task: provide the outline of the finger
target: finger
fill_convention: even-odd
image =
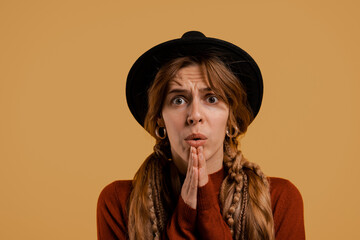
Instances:
[[[185,175],[189,175],[192,169],[193,165],[193,157],[194,147],[191,146],[190,149],[188,163],[187,170],[187,174]]]
[[[197,153],[195,148],[193,148],[193,150],[191,154],[192,158],[191,177],[192,175],[191,182],[191,187],[195,188],[195,190],[198,186],[198,158]]]
[[[199,187],[201,187],[207,184],[208,180],[208,176],[206,166],[206,161],[203,152],[203,148],[201,147],[202,148],[198,148],[198,160],[199,164],[198,183]]]
[[[184,182],[183,187],[182,185],[181,195],[185,203],[193,209],[196,209],[197,201],[198,181],[198,173],[197,171],[193,171],[191,175],[190,175],[185,178],[188,178],[189,182]]]
[[[207,166],[206,165],[206,164],[203,152],[203,147],[201,146],[197,149],[198,157],[198,165],[199,169]]]
[[[198,169],[194,167],[194,162],[197,161],[197,156],[196,149],[192,147],[191,147],[189,152],[189,156],[187,174],[184,181],[181,191],[181,195],[186,204],[190,206],[191,208],[196,209],[197,198],[198,178]]]
[[[186,188],[192,188],[196,185],[197,188],[196,182],[193,182],[196,180],[194,174],[194,162],[197,161],[196,149],[193,147],[191,147],[189,155],[189,159],[187,173],[186,177],[184,181],[184,185],[186,182]]]
[[[196,191],[197,191],[198,183],[198,159],[197,152],[196,148],[192,147],[191,148],[191,157],[192,163],[190,173],[190,187]]]
[[[197,193],[199,181],[199,173],[198,169],[194,169],[193,174],[192,185],[192,189],[191,193],[194,197],[195,195],[195,199],[197,197]]]
[[[193,167],[197,169],[198,167],[199,162],[197,161],[199,161],[197,151],[194,147],[194,152],[192,153],[193,159]]]

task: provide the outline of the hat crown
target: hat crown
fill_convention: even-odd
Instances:
[[[182,39],[187,39],[202,38],[206,38],[206,37],[202,32],[196,31],[189,31],[185,33],[184,33],[181,38]]]

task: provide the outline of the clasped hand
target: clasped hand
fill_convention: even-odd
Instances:
[[[188,164],[186,176],[181,191],[181,196],[186,204],[192,208],[196,210],[197,202],[197,196],[198,188],[203,186],[207,184],[208,180],[208,174],[206,168],[206,162],[203,153],[203,147],[201,146],[197,148],[191,146],[190,151]]]

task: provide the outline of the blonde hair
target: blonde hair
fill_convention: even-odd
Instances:
[[[220,190],[220,199],[222,214],[231,231],[233,239],[274,239],[274,228],[268,180],[257,165],[246,160],[238,149],[237,137],[246,132],[248,126],[252,120],[252,114],[248,105],[246,93],[236,77],[223,62],[213,53],[200,56],[188,57],[180,57],[169,62],[161,68],[157,74],[151,87],[148,92],[148,110],[145,120],[144,127],[156,140],[154,151],[144,162],[135,175],[133,182],[133,189],[128,201],[128,212],[129,216],[128,231],[130,239],[159,239],[162,232],[166,229],[166,225],[174,209],[180,194],[181,188],[180,175],[175,165],[167,159],[171,158],[170,144],[167,138],[159,139],[156,135],[157,121],[161,115],[164,99],[168,90],[168,84],[175,76],[180,69],[191,65],[199,65],[210,87],[230,108],[227,126],[232,133],[231,137],[226,136],[224,142],[224,167],[228,174],[223,181]]]

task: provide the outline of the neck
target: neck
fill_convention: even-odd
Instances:
[[[224,154],[223,151],[220,151],[216,153],[208,159],[207,158],[206,163],[207,173],[210,174],[211,174],[218,171],[222,168],[223,164],[223,158]]]

